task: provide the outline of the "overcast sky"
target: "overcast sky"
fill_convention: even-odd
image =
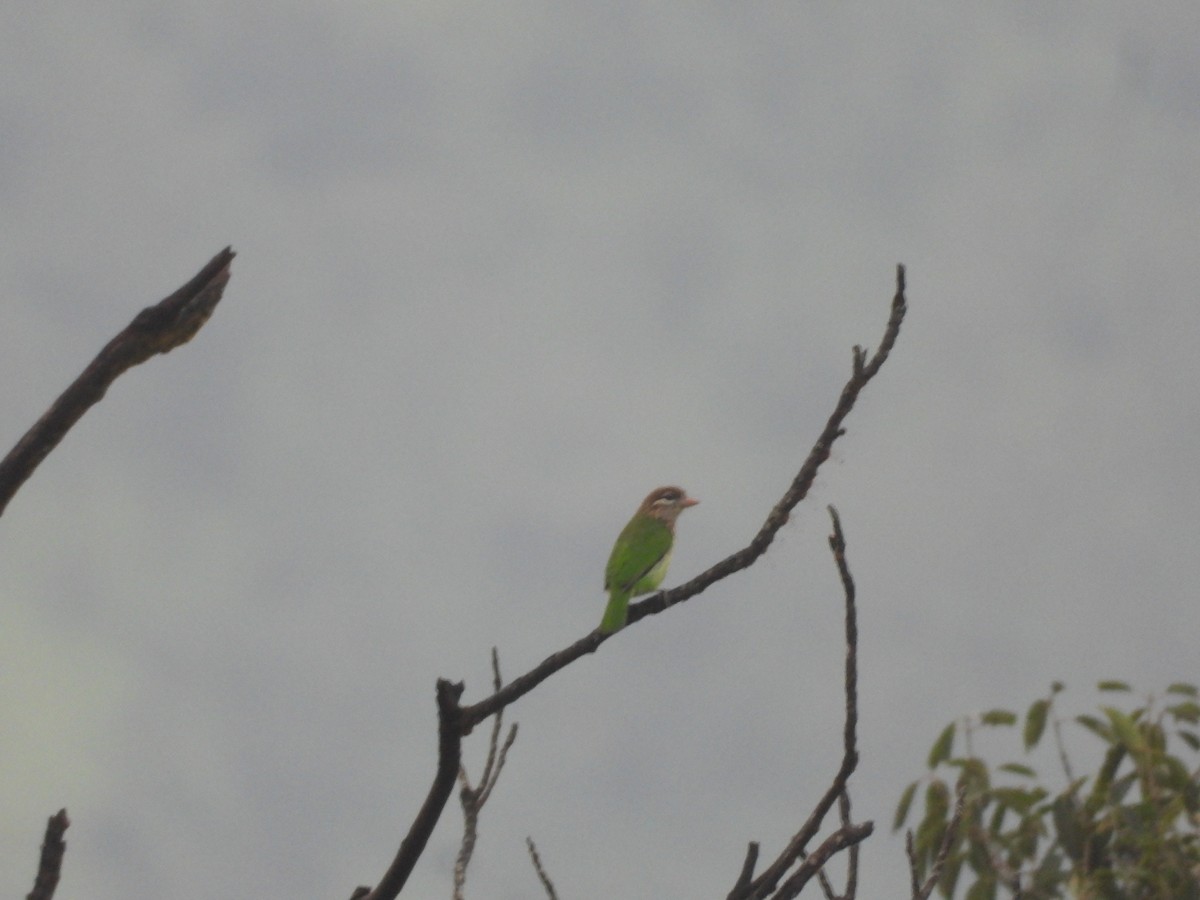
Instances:
[[[484,818],[468,895],[503,900],[540,894],[523,842],[531,834],[563,898],[724,897],[751,839],[773,858],[834,775],[841,751],[842,598],[826,542],[829,502],[840,508],[860,593],[862,763],[851,784],[856,817],[877,823],[863,856],[861,897],[899,897],[907,890],[902,844],[887,831],[897,798],[950,718],[996,706],[1023,708],[1061,678],[1067,713],[1094,705],[1097,678],[1126,678],[1146,692],[1198,677],[1200,383],[1200,8],[1194,2],[961,5],[792,3],[97,3],[7,4],[0,14],[0,442],[10,447],[113,334],[230,243],[238,253],[223,304],[193,343],[126,374],[41,467],[0,519],[0,895],[29,891],[46,816],[65,805],[73,818],[60,897],[343,897],[382,874],[433,776],[436,677],[466,680],[466,702],[486,695],[493,644],[510,678],[597,626],[603,608],[602,569],[615,534],[651,487],[677,482],[703,502],[681,518],[670,586],[745,544],[792,478],[835,403],[856,343],[875,347],[884,329],[898,261],[908,265],[910,313],[892,358],[863,396],[810,496],[758,566],[618,636],[512,708],[522,731]],[[411,882],[412,897],[448,897],[461,819],[453,800]],[[486,746],[478,733],[465,746],[476,770]],[[994,741],[995,762],[1017,753],[1015,742]]]

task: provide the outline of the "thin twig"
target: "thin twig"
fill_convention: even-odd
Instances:
[[[847,872],[846,889],[844,893],[838,894],[835,890],[824,868],[818,870],[817,877],[823,892],[828,900],[852,900],[856,897],[859,850],[859,844],[855,843],[849,846],[847,853]],[[838,800],[839,821],[842,828],[846,828],[852,826],[851,813],[851,802],[847,791],[843,791]]]
[[[860,392],[877,373],[893,348],[907,309],[904,266],[897,266],[897,289],[891,304],[891,314],[878,350],[868,359],[861,346],[853,349],[852,375],[844,386],[835,409],[791,485],[769,513],[763,525],[748,545],[684,584],[631,605],[628,616],[629,624],[683,602],[699,594],[716,582],[750,566],[767,550],[795,507],[806,497],[820,467],[829,457],[833,443],[844,433],[843,422],[852,409]],[[607,637],[596,630],[548,657],[532,669],[483,700],[463,708],[463,727],[465,734],[500,709],[525,695],[543,681],[575,660],[596,650]]]
[[[158,354],[167,352],[189,341],[210,317],[221,297],[230,277],[230,266],[235,254],[228,246],[215,256],[193,279],[162,301],[141,311],[127,327],[108,343],[88,367],[57,399],[0,463],[0,516],[17,491],[87,410],[102,399],[107,390],[122,373]]]
[[[548,900],[557,900],[557,896],[554,887],[543,866],[535,845],[531,837],[527,837],[527,847],[534,867],[540,881],[547,894]]]
[[[958,830],[961,825],[965,810],[966,780],[960,780],[956,792],[956,802],[953,814],[944,835],[936,857],[925,881],[918,885],[918,875],[912,829],[908,831],[906,837],[906,851],[909,860],[913,900],[928,900],[946,864],[951,850],[956,842]]]
[[[995,844],[990,835],[973,824],[970,828],[972,840],[984,846],[992,866],[999,878],[1000,882],[1004,884],[1012,894],[1012,900],[1022,900],[1021,873],[1010,866],[1003,857],[1003,850]]]
[[[454,870],[453,900],[463,900],[466,874],[477,839],[478,818],[502,772],[508,752],[517,736],[518,726],[514,722],[502,746],[499,742],[503,719],[503,710],[499,710],[495,716],[488,747],[488,753],[478,788],[472,788],[466,769],[461,764],[459,769],[460,797],[464,817],[463,836]],[[493,686],[496,691],[502,684],[497,649],[492,647]]]
[[[857,720],[857,640],[856,589],[845,555],[845,540],[836,508],[828,506],[833,528],[829,541],[842,584],[845,601],[845,624],[846,654],[844,676],[845,710],[842,763],[833,781],[802,826],[775,860],[761,875],[747,883],[742,874],[726,900],[757,900],[761,897],[794,897],[833,852],[856,845],[874,830],[871,822],[856,827],[843,820],[842,827],[823,843],[819,851],[806,856],[806,845],[812,840],[833,803],[846,794],[846,785],[857,764],[856,734]],[[798,859],[801,864],[783,885],[777,886]],[[842,806],[844,818],[848,818],[849,809],[847,800]]]
[[[383,881],[366,896],[371,900],[393,900],[403,886],[445,804],[461,764],[461,737],[576,659],[595,650],[607,637],[597,629],[473,705],[462,707],[457,704],[463,687],[438,680],[440,747],[438,772],[426,801]],[[630,623],[688,599],[727,576],[747,567],[766,551],[796,505],[804,499],[822,463],[829,457],[832,443],[845,432],[841,426],[863,388],[878,371],[893,347],[906,311],[904,266],[897,266],[897,289],[892,301],[890,317],[878,350],[869,359],[860,346],[853,349],[853,373],[843,389],[837,406],[795,479],[749,545],[685,584],[631,607]],[[736,895],[762,897],[777,883],[819,828],[822,818],[842,791],[857,762],[854,738],[857,716],[856,704],[855,645],[857,634],[853,606],[853,586],[843,560],[838,561],[847,590],[847,715],[845,730],[846,752],[834,783],[789,845],[786,864],[750,886],[751,893]],[[821,846],[831,852],[858,842],[871,833],[874,825],[869,823],[839,830]],[[457,728],[457,741],[450,741],[446,733],[447,727]],[[840,525],[834,512],[835,536],[840,539]],[[453,696],[443,705],[445,689],[453,689]]]
[[[731,898],[743,896],[751,884],[759,853],[759,846],[758,842],[751,841],[748,846],[746,855],[741,870],[733,888],[728,896]]]
[[[906,833],[905,842],[906,855],[908,859],[909,865],[910,882],[911,892],[914,898],[919,897],[921,890],[918,868],[918,864],[915,851],[913,830],[909,829]]]
[[[866,822],[862,824],[840,828],[822,843],[812,854],[805,858],[795,872],[771,896],[772,900],[791,900],[799,895],[808,882],[836,853],[855,846],[868,838],[873,832],[873,822]]]
[[[859,862],[859,843],[850,846],[848,853],[846,889],[844,895],[845,900],[855,900],[857,893],[857,881]],[[839,808],[843,827],[850,825],[851,804],[848,792],[843,792],[839,802]]]
[[[63,835],[70,824],[65,807],[48,819],[41,851],[38,869],[32,891],[27,896],[27,900],[51,900],[59,882],[62,863],[66,847]]]
[[[463,684],[438,679],[436,692],[439,722],[439,754],[437,772],[426,799],[401,843],[393,862],[376,887],[363,895],[361,887],[355,891],[355,897],[365,897],[369,900],[394,900],[402,889],[420,857],[452,791],[461,763],[461,708],[459,701],[464,688]]]

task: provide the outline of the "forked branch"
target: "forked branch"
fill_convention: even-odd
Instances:
[[[766,521],[748,545],[681,586],[655,595],[629,609],[629,624],[683,602],[705,590],[710,585],[753,564],[765,552],[788,519],[791,511],[806,497],[820,467],[829,456],[834,442],[845,432],[842,425],[864,387],[876,375],[893,348],[906,312],[905,271],[901,264],[896,270],[896,291],[892,300],[890,317],[878,349],[870,356],[859,346],[853,347],[852,372],[828,421],[789,488],[768,514]],[[857,716],[856,701],[856,627],[853,586],[844,557],[844,542],[836,512],[830,507],[835,533],[830,539],[847,594],[847,652],[846,673],[847,713],[844,731],[845,753],[841,767],[832,785],[782,855],[757,879],[750,880],[758,850],[753,844],[731,898],[766,898],[805,850],[831,805],[837,800],[858,760],[854,740]],[[594,651],[608,638],[597,629],[560,651],[475,704],[457,709],[456,719],[464,736],[576,659]],[[777,896],[787,896],[823,865],[822,856],[859,843],[871,833],[872,824],[847,825],[836,832],[812,855],[820,861],[802,865]],[[437,790],[444,773],[440,765],[421,817],[429,812],[435,821],[448,797],[450,786]],[[360,888],[351,900],[370,894],[369,900],[393,900],[404,881],[385,878],[372,893]],[[434,797],[440,797],[440,805],[433,811]]]
[[[394,900],[399,894],[419,859],[453,789],[461,764],[461,708],[458,702],[463,690],[463,684],[438,679],[436,693],[439,724],[439,748],[437,772],[426,799],[401,844],[392,864],[374,889],[359,887],[351,895],[352,900]]]
[[[858,756],[856,744],[857,712],[857,638],[856,589],[845,555],[846,547],[839,516],[834,506],[828,506],[833,528],[829,541],[842,583],[845,602],[845,629],[846,651],[844,678],[845,712],[843,735],[843,760],[833,780],[804,823],[777,858],[756,878],[751,878],[758,845],[752,843],[734,887],[727,896],[728,900],[762,900],[769,897],[778,900],[795,897],[832,856],[843,849],[855,847],[873,832],[872,822],[854,825],[849,822],[848,779],[857,766]],[[814,838],[831,806],[841,798],[843,817],[842,825],[811,854],[806,853],[807,844]],[[852,859],[847,882],[852,891],[857,882],[856,859]],[[798,866],[783,884],[779,883],[799,860]]]
[[[464,817],[463,836],[454,869],[454,887],[451,900],[464,900],[464,890],[467,870],[472,857],[477,839],[479,815],[499,780],[507,759],[507,755],[517,736],[518,728],[516,723],[512,724],[504,741],[499,742],[503,724],[503,709],[493,719],[493,726],[489,740],[487,758],[477,786],[473,787],[464,765],[460,765],[459,778],[461,785],[459,795]],[[502,683],[497,649],[493,646],[492,653],[493,685],[497,691]]]
[[[852,375],[843,388],[835,409],[792,483],[770,512],[761,528],[746,547],[734,553],[691,580],[673,589],[656,594],[630,607],[627,621],[630,625],[647,616],[657,614],[702,592],[714,583],[750,566],[767,550],[795,507],[807,496],[820,467],[829,456],[835,440],[845,433],[842,424],[852,409],[860,392],[878,372],[893,348],[907,309],[905,293],[905,271],[902,265],[897,267],[896,291],[891,304],[891,314],[878,349],[870,357],[859,345],[853,348]],[[596,630],[548,657],[539,664],[489,696],[463,710],[463,727],[465,734],[493,714],[526,694],[547,678],[583,655],[594,652],[607,637]]]

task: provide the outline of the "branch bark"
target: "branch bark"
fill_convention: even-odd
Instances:
[[[51,900],[59,882],[62,862],[66,847],[63,837],[70,823],[65,808],[49,818],[42,847],[38,870],[32,891],[27,895],[27,900]]]
[[[627,627],[647,616],[657,614],[702,592],[714,583],[750,566],[767,550],[795,507],[806,497],[820,467],[829,457],[833,443],[846,432],[841,425],[852,409],[860,392],[878,372],[893,348],[907,309],[905,293],[905,269],[901,264],[896,271],[896,291],[892,300],[890,317],[878,349],[870,358],[860,346],[853,347],[852,375],[843,388],[838,403],[791,485],[769,513],[763,525],[748,545],[684,584],[668,591],[658,593],[630,607]],[[548,657],[532,669],[477,703],[464,707],[462,721],[465,734],[493,714],[526,694],[547,678],[585,654],[592,653],[609,637],[596,630]]]
[[[454,887],[451,900],[464,900],[464,891],[467,871],[477,841],[479,816],[499,779],[507,759],[507,755],[517,736],[518,728],[516,723],[512,724],[506,738],[501,745],[500,738],[503,722],[503,710],[494,717],[485,765],[479,779],[478,787],[472,787],[469,777],[464,766],[460,766],[458,776],[461,783],[459,795],[464,817],[463,836],[454,869]],[[493,688],[498,690],[502,683],[497,649],[492,647]]]
[[[749,855],[727,900],[761,900],[765,898],[788,898],[796,896],[830,856],[843,849],[855,846],[873,832],[873,822],[856,825],[845,823],[811,855],[805,855],[807,845],[817,833],[826,814],[839,798],[846,798],[847,782],[859,762],[856,744],[857,710],[857,640],[856,589],[845,555],[846,545],[838,514],[834,506],[828,506],[833,528],[829,541],[843,586],[845,601],[845,626],[846,654],[844,678],[845,712],[843,735],[843,760],[831,784],[814,808],[805,822],[772,864],[759,876],[751,880],[753,861]],[[778,884],[797,861],[801,860],[799,867],[783,884]],[[856,886],[856,873],[852,872],[849,883]],[[842,808],[848,816],[848,798]]]
[[[461,682],[455,683],[439,678],[436,691],[439,720],[439,755],[437,772],[426,799],[402,842],[392,864],[374,889],[359,887],[352,893],[352,900],[394,900],[399,894],[420,857],[453,789],[461,764],[461,716],[463,711],[458,702],[464,687]]]
[[[876,375],[893,348],[907,309],[904,266],[898,265],[890,316],[878,349],[869,357],[860,345],[853,348],[852,372],[828,421],[792,483],[749,544],[685,584],[630,607],[628,625],[683,602],[722,579],[753,564],[766,551],[794,508],[804,499],[837,438],[845,433],[842,425],[864,387]],[[595,650],[609,637],[596,630],[543,660],[540,664],[471,706],[458,707],[463,685],[456,685],[452,714],[441,714],[444,681],[438,680],[442,753],[432,789],[387,875],[374,890],[359,887],[350,900],[393,900],[403,886],[447,800],[461,759],[461,738],[486,719],[498,713],[570,663]],[[844,541],[836,511],[830,506],[835,531],[830,540],[846,592],[846,627],[847,631],[845,751],[842,765],[830,788],[779,859],[758,878],[747,884],[758,850],[752,843],[742,873],[729,898],[765,898],[805,849],[832,803],[837,800],[858,760],[854,743],[857,718],[856,697],[856,626],[853,583],[844,559]],[[843,826],[821,846],[836,849],[858,843],[873,831],[871,822],[860,826]],[[450,740],[445,730],[453,724],[460,729],[453,747],[452,769],[447,753]],[[795,887],[796,875],[787,884],[788,891]]]
[[[162,301],[141,311],[132,322],[105,346],[89,366],[59,397],[0,463],[0,516],[17,491],[87,410],[101,400],[112,383],[125,371],[160,353],[166,353],[190,340],[209,318],[220,300],[230,277],[230,266],[235,254],[228,246],[215,256],[193,279]]]
[[[914,833],[910,828],[906,834],[906,854],[909,862],[912,893],[913,900],[928,900],[937,884],[948,861],[951,850],[955,844],[965,811],[966,781],[962,779],[957,787],[955,808],[932,866],[924,882],[919,884],[919,867],[914,848]],[[1019,881],[1016,892],[1019,896]]]
[[[544,868],[536,847],[531,837],[527,837],[527,848],[536,873],[547,895],[548,900],[558,900],[554,886],[552,882]]]

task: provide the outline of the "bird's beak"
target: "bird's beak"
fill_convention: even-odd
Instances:
[[[700,502],[698,499],[687,497],[681,501],[681,507],[685,508],[696,505]]]

